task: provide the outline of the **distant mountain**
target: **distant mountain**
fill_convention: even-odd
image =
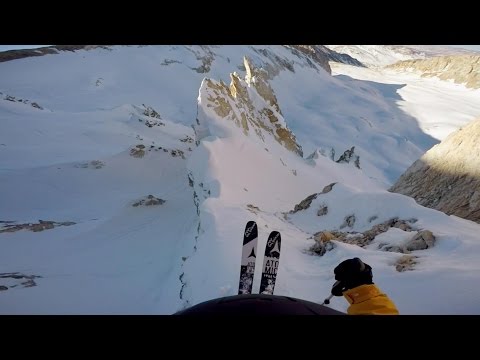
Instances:
[[[458,54],[474,54],[475,52],[463,49],[445,46],[403,45],[327,45],[325,46],[338,53],[347,54],[368,66],[385,66],[404,60],[419,59],[423,59],[434,56]]]
[[[387,67],[399,71],[409,71],[417,73],[424,77],[436,77],[442,80],[450,80],[459,84],[464,84],[467,88],[480,89],[480,54],[476,55],[460,55],[438,56],[420,60],[414,60],[400,61]]]

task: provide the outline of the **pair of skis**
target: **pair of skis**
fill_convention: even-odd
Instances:
[[[243,243],[238,294],[251,294],[252,290],[256,259],[256,255],[258,239],[258,231],[256,222],[249,220],[245,228]],[[272,231],[269,236],[266,245],[263,263],[262,274],[259,293],[273,295],[280,256],[281,240],[281,234],[277,231]]]

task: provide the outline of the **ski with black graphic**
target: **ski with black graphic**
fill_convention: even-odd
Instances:
[[[238,294],[251,294],[252,290],[255,267],[256,259],[256,255],[258,239],[258,232],[257,225],[255,221],[249,221],[246,225],[244,235],[242,253],[240,272],[240,276]]]
[[[265,250],[260,287],[260,294],[266,294],[273,295],[277,273],[279,263],[281,244],[281,237],[280,233],[276,231],[272,231],[269,236],[267,242]]]

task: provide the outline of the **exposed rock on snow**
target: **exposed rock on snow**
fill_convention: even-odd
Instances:
[[[355,222],[356,219],[354,214],[353,214],[345,217],[344,222],[340,227],[340,229],[347,227],[353,228],[352,227],[354,226]]]
[[[74,166],[78,168],[84,168],[99,169],[103,168],[105,165],[106,164],[102,161],[98,160],[93,160],[89,162],[86,162],[75,165]]]
[[[430,248],[434,246],[436,239],[431,231],[427,230],[422,230],[424,231],[420,231],[405,245],[405,249],[409,251],[422,250]]]
[[[327,214],[328,214],[328,206],[324,205],[322,205],[317,212],[317,216],[323,216]]]
[[[17,224],[7,223],[0,229],[0,233],[6,233],[15,232],[21,230],[29,230],[35,232],[39,232],[45,230],[52,229],[59,226],[68,226],[75,225],[75,222],[61,222],[49,221],[39,220],[39,223],[29,223]]]
[[[316,193],[309,196],[300,202],[299,204],[295,205],[294,210],[291,210],[290,212],[291,214],[295,213],[299,211],[305,210],[309,208],[313,200],[316,199],[319,194],[317,193]]]
[[[306,158],[313,166],[315,164],[315,160],[319,158],[319,156],[323,156],[328,158],[338,163],[353,163],[355,167],[360,168],[360,156],[356,155],[354,151],[356,146],[353,146],[349,149],[345,150],[343,154],[339,158],[339,159],[335,161],[335,151],[332,147],[327,155],[327,151],[323,148],[317,149]]]
[[[312,201],[316,199],[318,195],[324,194],[330,192],[333,188],[333,186],[337,183],[332,183],[326,186],[325,186],[322,192],[313,194],[309,196],[303,200],[298,204],[295,205],[294,209],[288,213],[293,214],[299,211],[308,209],[311,205]],[[319,216],[326,214],[328,211],[328,209],[324,210],[319,209],[319,213],[316,214]]]
[[[7,101],[15,102],[19,102],[24,104],[28,104],[33,107],[40,110],[41,110],[45,109],[39,105],[39,104],[35,102],[31,102],[30,100],[25,99],[17,98],[14,96],[8,95],[1,92],[0,93],[0,97]]]
[[[349,163],[353,161],[354,165],[358,168],[360,169],[360,158],[357,154],[356,156],[354,152],[355,147],[354,146],[350,149],[347,149],[340,157],[336,162],[339,163]]]
[[[166,202],[165,201],[165,200],[158,198],[152,195],[149,195],[144,198],[139,200],[131,205],[134,207],[143,206],[150,206],[161,205]]]
[[[145,145],[141,144],[139,144],[130,150],[130,155],[136,158],[142,158],[145,154]]]
[[[328,251],[332,250],[335,246],[330,240],[335,239],[335,235],[330,232],[326,231],[315,233],[313,239],[314,237],[315,243],[310,247],[309,251],[320,256],[322,256]]]
[[[36,286],[37,285],[34,279],[38,278],[42,278],[42,276],[36,275],[28,275],[17,272],[11,273],[0,273],[0,287],[0,291],[3,291],[20,286],[24,288]]]
[[[251,212],[255,214],[258,214],[256,213],[261,212],[260,208],[252,204],[247,204],[247,209]]]
[[[401,272],[413,270],[415,265],[417,264],[417,260],[416,262],[417,257],[410,255],[404,255],[397,260],[395,264],[395,267],[398,272]]]
[[[325,243],[334,240],[363,247],[369,245],[375,240],[377,236],[388,232],[393,228],[398,229],[399,234],[395,234],[389,235],[398,238],[401,232],[403,237],[405,237],[404,233],[414,232],[409,220],[401,220],[394,218],[382,223],[374,226],[369,230],[362,232],[321,231],[314,234],[313,238],[318,244],[314,244],[310,250],[318,254],[322,255],[329,249],[325,247]],[[428,249],[434,246],[435,238],[432,232],[428,230],[421,230],[408,240],[402,242],[396,241],[392,244],[384,241],[379,241],[378,249],[385,251],[407,253],[411,251]],[[348,226],[353,227],[355,216],[351,215],[346,217],[344,224],[340,228]]]

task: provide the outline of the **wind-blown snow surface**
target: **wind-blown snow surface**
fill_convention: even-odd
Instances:
[[[480,279],[478,224],[417,206],[412,199],[384,191],[396,178],[437,140],[422,132],[416,118],[399,108],[399,86],[331,76],[321,69],[314,69],[284,47],[163,47],[118,47],[22,59],[0,64],[0,94],[39,103],[43,111],[21,102],[0,100],[0,221],[35,222],[39,220],[72,221],[77,224],[36,232],[26,231],[0,233],[0,274],[18,272],[35,278],[37,286],[25,287],[22,279],[1,278],[0,305],[0,314],[100,313],[117,314],[145,313],[170,314],[189,305],[220,296],[237,294],[243,228],[249,219],[259,224],[259,249],[263,249],[269,232],[276,229],[282,233],[282,251],[275,293],[321,302],[331,291],[334,265],[356,255],[374,267],[374,281],[393,298],[402,314],[448,313],[480,313],[480,291],[470,285]],[[349,164],[338,164],[323,155],[308,161],[267,138],[266,144],[252,133],[246,134],[232,122],[219,118],[205,103],[199,90],[204,76],[229,83],[229,72],[244,73],[242,58],[246,54],[258,65],[270,64],[280,70],[271,82],[287,125],[295,134],[306,155],[319,148],[336,150],[336,157],[353,146],[360,157],[360,170]],[[377,214],[376,224],[395,216],[419,219],[415,225],[432,231],[439,241],[433,249],[414,252],[419,262],[414,271],[398,273],[392,263],[400,255],[341,243],[321,258],[304,252],[313,243],[312,234],[321,230],[335,230],[352,211],[358,216],[354,230],[363,230],[369,217]],[[316,202],[307,210],[284,216],[298,202],[333,182],[338,182],[330,193],[321,195],[317,200],[328,202],[331,213],[323,218],[314,215]],[[208,126],[211,134],[195,145],[192,126],[197,119]],[[135,201],[150,194],[167,201],[161,206],[133,207]],[[281,67],[258,49],[266,49],[288,62],[295,72]],[[143,158],[131,156],[130,151],[137,145],[145,145]],[[344,299],[332,299],[332,307],[344,311],[347,305]],[[158,111],[159,117],[146,116],[148,105]],[[254,289],[258,292],[260,269],[258,265]],[[92,160],[104,162],[97,169]],[[458,113],[452,111],[452,119],[459,119]],[[479,97],[465,100],[470,105]]]

